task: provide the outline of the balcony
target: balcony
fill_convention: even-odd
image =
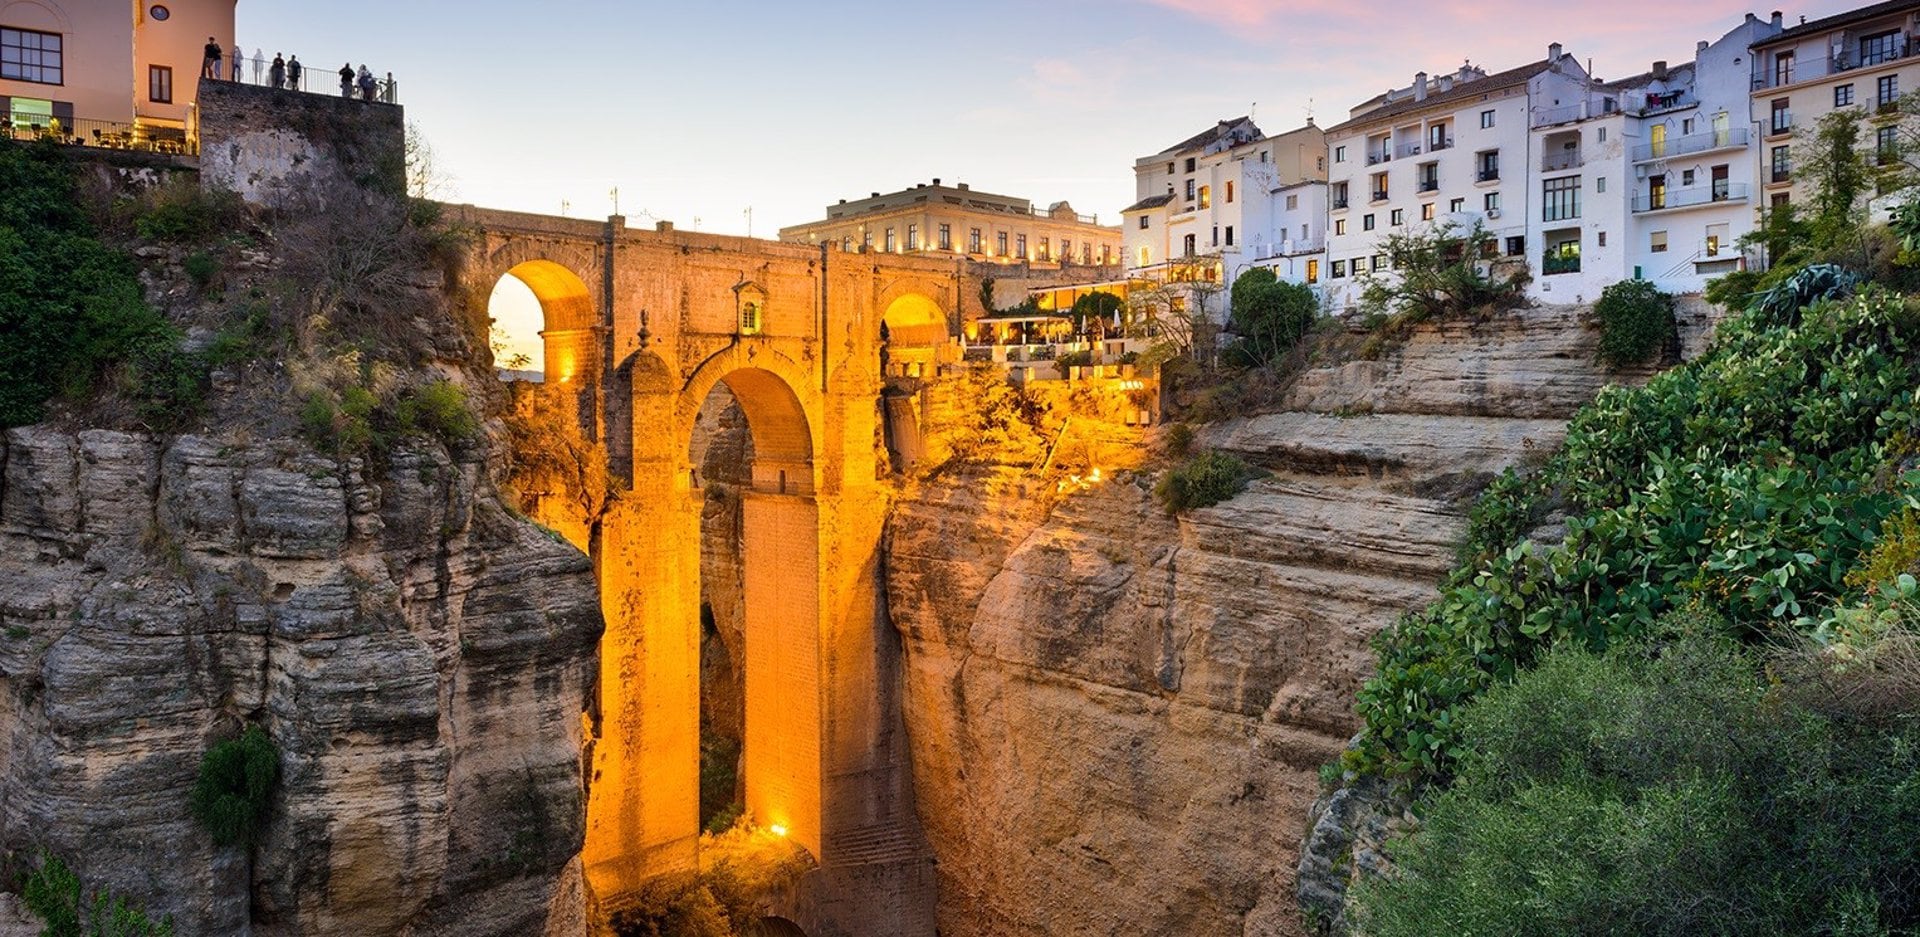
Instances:
[[[1632,205],[1632,212],[1637,213],[1696,207],[1721,203],[1743,203],[1747,200],[1750,186],[1744,184],[1722,184],[1713,186],[1672,189],[1636,196]]]
[[[1647,94],[1643,105],[1636,110],[1637,116],[1650,116],[1698,106],[1699,101],[1695,94],[1687,90],[1672,91]]]
[[[1322,238],[1298,238],[1280,241],[1271,245],[1265,254],[1257,259],[1266,259],[1278,257],[1320,253],[1325,250],[1326,240]]]
[[[1372,202],[1377,203],[1387,201],[1389,197],[1389,193],[1385,190],[1377,190],[1371,193],[1371,198]]]
[[[183,130],[84,118],[46,117],[16,113],[10,116],[0,114],[0,140],[10,139],[22,142],[43,141],[51,144],[144,152],[166,155],[194,155],[198,153],[198,138]]]
[[[1573,122],[1586,116],[1587,106],[1583,103],[1573,104],[1541,109],[1535,112],[1533,116],[1532,126],[1536,128]]]
[[[1497,167],[1481,169],[1477,174],[1476,181],[1481,182],[1495,182],[1500,180],[1500,172]]]
[[[1786,168],[1775,167],[1771,170],[1770,179],[1770,183],[1780,184],[1791,182],[1790,170]]]
[[[1331,203],[1331,209],[1336,210],[1343,210],[1349,208],[1349,199],[1342,197],[1333,199]]]
[[[1584,165],[1584,161],[1582,151],[1576,147],[1548,153],[1543,156],[1541,167],[1542,172],[1555,172],[1578,168]]]
[[[1754,56],[1751,85],[1754,90],[1776,88],[1821,78],[1859,68],[1872,67],[1912,57],[1920,52],[1920,38],[1903,36],[1899,38],[1891,49],[1871,50],[1863,58],[1856,47],[1836,56],[1794,61],[1789,68],[1779,69],[1763,55]]]
[[[1391,160],[1392,155],[1389,151],[1368,151],[1366,158],[1367,165],[1372,165]]]
[[[1429,150],[1435,152],[1450,148],[1454,145],[1454,139],[1451,135],[1438,139],[1429,139]]]
[[[1422,152],[1422,144],[1418,142],[1404,143],[1397,146],[1394,151],[1394,156],[1402,158],[1417,155]]]
[[[1555,275],[1569,273],[1578,273],[1582,269],[1579,255],[1564,256],[1552,254],[1543,255],[1542,266],[1542,275]]]
[[[1743,148],[1747,145],[1749,134],[1747,128],[1731,128],[1724,131],[1699,133],[1633,147],[1632,158],[1634,162],[1642,162],[1722,149]]]
[[[1419,180],[1417,190],[1420,193],[1425,193],[1439,190],[1440,184],[1437,177],[1432,177]]]

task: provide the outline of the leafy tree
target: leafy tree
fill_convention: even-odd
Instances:
[[[1279,280],[1271,269],[1251,267],[1237,278],[1231,290],[1230,326],[1237,338],[1230,352],[1231,359],[1252,366],[1267,364],[1289,351],[1309,330],[1318,312],[1319,301],[1312,289],[1304,285]]]
[[[1102,291],[1096,291],[1077,298],[1071,308],[1071,313],[1076,331],[1084,334],[1092,327],[1104,329],[1106,323],[1125,308],[1125,302],[1118,296]],[[1093,323],[1102,323],[1096,327]]]
[[[1809,183],[1812,189],[1810,232],[1815,249],[1833,246],[1860,228],[1864,218],[1864,199],[1872,182],[1874,170],[1857,145],[1863,114],[1859,108],[1848,108],[1829,113],[1821,118],[1810,133],[1797,129],[1792,151],[1795,175]]]
[[[1499,255],[1494,237],[1477,221],[1465,230],[1451,221],[1428,228],[1390,234],[1380,243],[1392,273],[1382,277],[1369,272],[1361,303],[1370,313],[1397,315],[1405,323],[1479,310],[1513,308],[1525,303],[1524,288],[1531,276],[1524,265]]]
[[[217,743],[203,756],[198,779],[190,794],[189,802],[192,812],[218,845],[250,846],[256,842],[266,822],[279,772],[279,754],[275,745],[258,725],[251,725],[238,738]]]

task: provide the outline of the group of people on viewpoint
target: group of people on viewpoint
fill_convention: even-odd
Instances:
[[[264,83],[276,89],[300,90],[304,67],[296,55],[283,58],[278,52],[269,62],[258,48],[252,58],[254,83]],[[222,78],[222,61],[230,63],[225,78],[230,81],[241,82],[248,59],[243,49],[236,42],[229,56],[214,37],[209,37],[204,52],[202,77],[218,80]],[[349,62],[339,70],[341,97],[352,98],[357,91],[361,99],[368,102],[376,100],[378,81],[364,63],[356,70]]]

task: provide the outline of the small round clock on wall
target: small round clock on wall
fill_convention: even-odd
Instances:
[[[166,21],[170,16],[170,11],[166,6],[155,4],[150,9],[150,14],[153,19],[157,21]]]

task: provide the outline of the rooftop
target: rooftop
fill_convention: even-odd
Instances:
[[[1235,145],[1256,140],[1264,136],[1249,115],[1237,118],[1219,121],[1215,126],[1154,154],[1160,156],[1182,153],[1190,150],[1210,148],[1217,144]]]
[[[1920,0],[1890,0],[1795,25],[1776,35],[1752,44],[1751,48],[1762,48],[1845,27],[1886,16],[1920,9]]]
[[[1409,97],[1390,101],[1391,93],[1377,96],[1359,106],[1356,110],[1378,102],[1389,101],[1376,108],[1362,112],[1342,123],[1327,129],[1329,133],[1366,126],[1411,112],[1472,99],[1489,92],[1526,83],[1552,66],[1552,59],[1544,59],[1520,67],[1482,77],[1477,75],[1466,80],[1455,80],[1449,90],[1428,92],[1424,97]]]

